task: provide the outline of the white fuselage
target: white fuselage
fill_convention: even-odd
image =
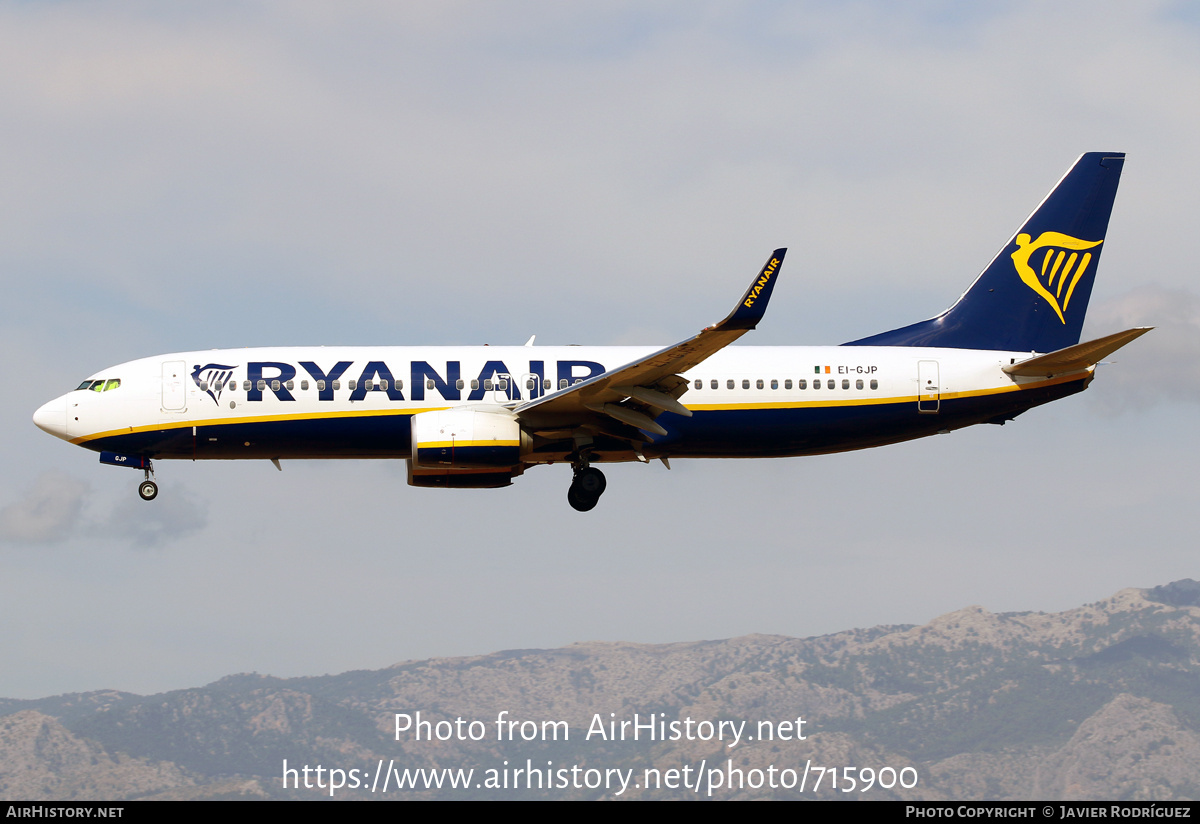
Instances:
[[[648,355],[653,347],[318,347],[254,348],[176,353],[128,362],[95,373],[85,384],[104,380],[100,390],[81,387],[39,408],[35,422],[58,437],[94,450],[179,459],[410,457],[409,418],[419,412],[464,407],[510,409]],[[893,442],[994,419],[1001,421],[1031,407],[1085,388],[1091,369],[1052,378],[1012,378],[1000,368],[1031,353],[907,347],[731,347],[718,352],[685,374],[689,389],[678,399],[693,416],[664,413],[657,418],[668,434],[650,435],[642,451],[597,448],[597,460],[629,460],[642,457],[767,456],[815,454]],[[526,465],[561,460],[569,449],[548,443],[523,455]]]

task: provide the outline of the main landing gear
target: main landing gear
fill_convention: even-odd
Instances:
[[[604,474],[598,469],[590,467],[584,461],[575,465],[575,473],[567,494],[568,501],[575,510],[582,512],[589,511],[595,507],[606,488],[606,480]]]
[[[157,496],[159,491],[156,482],[152,479],[153,471],[152,465],[148,458],[146,464],[144,480],[139,484],[138,493],[141,498],[146,501],[154,500]]]

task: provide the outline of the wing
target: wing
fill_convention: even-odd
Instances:
[[[653,353],[643,358],[517,407],[515,413],[525,427],[531,431],[556,430],[565,436],[565,430],[583,428],[638,442],[648,440],[638,429],[666,436],[666,430],[654,420],[665,410],[687,417],[692,413],[677,400],[687,389],[687,383],[679,374],[692,368],[754,328],[765,313],[786,249],[776,249],[765,264],[733,311],[723,320],[688,339]]]

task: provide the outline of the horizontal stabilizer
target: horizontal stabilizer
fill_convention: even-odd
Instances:
[[[1027,377],[1045,377],[1072,372],[1085,370],[1098,363],[1104,358],[1152,329],[1154,327],[1139,327],[1110,335],[1094,340],[1077,344],[1048,354],[1035,357],[1003,367],[1003,371],[1009,375]]]

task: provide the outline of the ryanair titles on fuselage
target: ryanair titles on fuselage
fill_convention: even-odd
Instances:
[[[561,388],[603,373],[606,368],[598,362],[587,360],[559,360],[551,364],[553,376],[548,384],[546,360],[529,360],[527,371],[514,371],[502,360],[487,360],[476,377],[464,379],[461,361],[449,360],[441,371],[423,359],[410,361],[408,371],[398,373],[384,360],[369,361],[359,370],[351,360],[342,360],[325,367],[314,361],[302,360],[295,363],[280,361],[249,361],[245,368],[244,388],[246,402],[262,401],[268,392],[281,401],[295,401],[294,381],[309,379],[316,383],[318,401],[334,401],[336,392],[345,380],[350,401],[363,401],[369,392],[384,392],[391,401],[425,401],[427,392],[435,393],[447,401],[482,401],[492,391],[503,391],[510,400],[538,397],[555,388]],[[237,367],[224,364],[194,364],[191,376],[196,385],[219,404],[220,389],[229,381],[237,383]],[[532,389],[518,386],[519,379],[533,379]]]

